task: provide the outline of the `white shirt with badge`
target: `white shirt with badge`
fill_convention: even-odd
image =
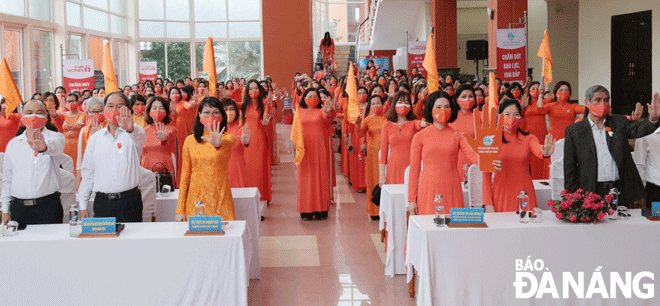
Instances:
[[[640,175],[644,182],[649,182],[657,186],[660,186],[660,127],[655,132],[645,137],[641,138],[636,141],[633,156],[635,163],[637,164],[640,171]]]
[[[597,182],[611,182],[619,180],[618,168],[609,150],[606,134],[606,119],[603,120],[600,130],[595,123],[587,115],[591,128],[596,148],[598,168],[598,173]]]

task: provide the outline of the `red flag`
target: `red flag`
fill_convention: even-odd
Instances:
[[[427,42],[426,54],[424,59],[423,66],[427,73],[428,92],[429,94],[438,90],[439,90],[439,78],[436,61],[434,49],[434,37],[433,33],[431,33]]]
[[[12,75],[7,62],[4,58],[0,67],[0,95],[5,98],[5,106],[6,104],[5,115],[8,119],[10,112],[11,114],[22,101],[22,99],[16,85]]]
[[[215,60],[213,44],[213,39],[211,37],[207,38],[207,39],[204,51],[203,69],[209,76],[209,96],[215,96],[216,85],[217,83],[217,78]]]
[[[542,75],[544,78],[544,84],[548,84],[552,82],[553,79],[552,74],[552,68],[553,64],[550,49],[549,38],[547,28],[544,34],[544,38],[537,54],[537,56],[541,57],[543,62],[542,69]]]

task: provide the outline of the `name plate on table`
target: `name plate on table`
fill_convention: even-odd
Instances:
[[[117,231],[116,222],[116,218],[83,218],[82,221],[82,234],[115,234]]]
[[[188,218],[189,226],[189,232],[218,232],[222,231],[222,223],[221,216],[193,216]]]
[[[652,202],[652,206],[651,215],[653,217],[660,217],[660,202]]]
[[[484,223],[484,208],[451,208],[450,220],[450,224],[477,224]]]

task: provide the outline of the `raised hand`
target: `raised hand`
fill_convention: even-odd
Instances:
[[[208,142],[214,146],[214,147],[218,148],[221,146],[222,142],[222,133],[224,133],[225,128],[223,127],[220,131],[220,126],[221,122],[216,122],[218,123],[215,123],[210,133],[210,137],[201,136],[203,140]]]
[[[484,109],[483,122],[481,112],[476,108],[474,113],[475,131],[476,137],[474,140],[469,134],[463,133],[463,136],[466,140],[474,152],[479,153],[479,169],[483,172],[496,172],[497,168],[493,163],[493,161],[499,160],[499,155],[501,151],[502,141],[502,136],[503,124],[497,125],[499,117],[499,122],[503,122],[503,115],[497,115],[496,108],[491,108],[485,104]],[[477,123],[482,122],[482,124]]]
[[[122,106],[119,111],[120,114],[117,119],[119,127],[129,133],[133,132],[134,128],[134,123],[132,115],[127,106]]]
[[[28,137],[27,141],[30,148],[36,152],[42,152],[46,150],[47,148],[43,135],[42,135],[40,130],[36,130],[31,133],[33,137]],[[26,135],[28,136],[31,134],[29,133]]]
[[[90,132],[90,136],[101,129],[101,124],[99,123],[95,120],[91,120]]]
[[[643,113],[643,107],[639,101],[636,105],[635,110],[631,113],[631,117],[630,120],[634,122],[640,119]]]
[[[323,105],[323,110],[327,116],[329,116],[333,108],[333,104],[331,100],[329,101],[325,101],[325,103]]]
[[[460,81],[456,80],[453,84],[453,90],[456,91],[457,91],[458,87],[461,85]]]
[[[530,101],[530,97],[528,91],[525,91],[525,92],[522,97],[521,102],[521,107],[522,109],[526,109],[528,106]]]
[[[240,139],[244,146],[245,145],[249,145],[251,137],[251,135],[249,127],[246,125],[242,127],[242,133],[240,137]]]
[[[270,120],[272,117],[269,113],[265,113],[267,114],[264,114],[262,119],[261,121],[262,125],[268,125],[270,121]]]
[[[425,128],[430,125],[426,120],[425,118],[422,118],[420,124],[421,127],[424,128]]]
[[[545,140],[544,144],[542,148],[543,156],[546,157],[550,157],[553,153],[555,148],[556,140],[553,140],[553,138],[551,134],[547,134],[545,138]]]
[[[159,123],[155,123],[156,130],[154,133],[157,138],[163,142],[167,140],[167,126],[161,122],[157,122]]]
[[[52,118],[57,118],[59,114],[58,114],[54,103],[46,103],[47,109]]]
[[[657,121],[660,117],[660,94],[656,91],[653,96],[652,102],[649,104],[647,104],[648,106],[649,117],[650,121]]]

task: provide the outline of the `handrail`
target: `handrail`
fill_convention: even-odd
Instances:
[[[359,53],[359,49],[361,41],[361,32],[362,26],[371,18],[369,17],[371,16],[367,15],[366,19],[361,22],[358,28],[356,38],[355,59],[357,60]]]

